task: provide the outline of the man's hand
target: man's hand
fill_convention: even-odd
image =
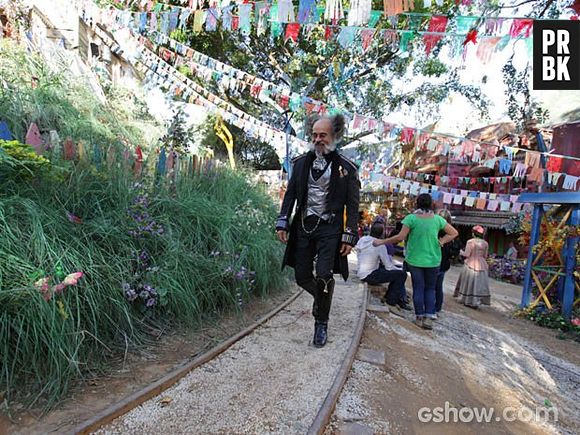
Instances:
[[[277,234],[278,238],[282,243],[286,244],[288,241],[288,232],[284,230],[277,230]]]
[[[352,246],[347,244],[343,243],[341,247],[340,253],[342,256],[346,256],[349,255],[352,249]]]

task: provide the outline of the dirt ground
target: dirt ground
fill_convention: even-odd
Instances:
[[[286,290],[276,293],[265,299],[255,299],[241,312],[226,313],[221,317],[207,320],[204,327],[192,332],[176,331],[162,335],[157,342],[137,353],[128,353],[125,360],[121,354],[108,371],[108,375],[79,382],[72,390],[69,396],[58,408],[43,417],[39,409],[28,410],[14,409],[10,419],[5,413],[0,413],[0,435],[9,434],[39,434],[64,433],[69,431],[78,424],[118,401],[154,382],[184,363],[192,359],[248,326],[291,296],[298,288],[292,285]]]
[[[444,310],[440,320],[436,321],[433,331],[424,331],[411,323],[414,316],[409,311],[405,318],[385,313],[368,313],[361,348],[384,352],[384,364],[372,364],[361,361],[355,362],[327,431],[333,434],[411,434],[418,433],[441,434],[580,434],[580,345],[575,341],[558,339],[555,331],[539,327],[528,321],[510,317],[520,298],[521,287],[491,280],[492,306],[473,310],[458,303],[451,297],[460,269],[455,267],[446,274]],[[482,408],[493,412],[488,422],[477,423],[475,415]],[[419,411],[423,419],[448,416],[447,422],[421,422]]]

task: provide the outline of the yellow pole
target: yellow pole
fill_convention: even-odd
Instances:
[[[221,116],[218,115],[214,127],[216,134],[224,143],[228,152],[229,159],[231,168],[235,170],[235,161],[233,151],[234,144],[233,137],[231,133],[227,128]]]

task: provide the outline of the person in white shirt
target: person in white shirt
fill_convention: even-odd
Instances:
[[[390,306],[398,306],[403,309],[410,310],[406,302],[406,295],[405,282],[407,278],[407,274],[399,267],[394,262],[389,254],[385,245],[377,246],[373,246],[373,241],[382,238],[384,233],[384,226],[380,223],[374,223],[371,228],[369,236],[365,236],[360,239],[355,247],[358,259],[358,268],[357,275],[363,281],[371,285],[377,285],[385,283],[389,283],[388,289],[383,299]]]

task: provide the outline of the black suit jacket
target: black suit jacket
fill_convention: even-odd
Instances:
[[[360,183],[358,177],[358,166],[336,151],[331,154],[331,173],[329,197],[329,211],[335,215],[335,219],[339,220],[343,229],[341,242],[354,246],[357,241],[357,230],[359,214]],[[289,239],[282,266],[286,265],[294,267],[295,263],[295,240],[299,218],[305,206],[307,200],[308,182],[309,173],[315,156],[315,152],[311,151],[294,159],[292,175],[289,181],[287,190],[284,197],[276,226],[277,229],[289,230]],[[346,281],[348,277],[348,260],[337,252],[335,258],[334,273],[340,273]],[[296,211],[290,225],[291,215],[295,205]],[[345,208],[346,210],[346,223],[344,222]]]

